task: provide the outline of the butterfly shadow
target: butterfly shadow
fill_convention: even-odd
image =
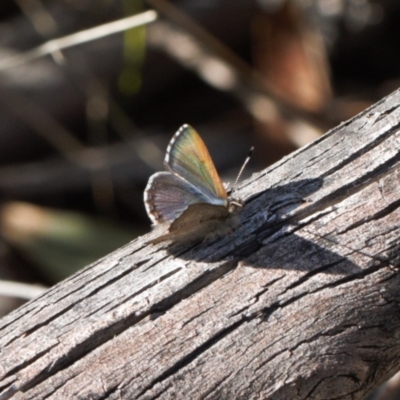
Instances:
[[[235,264],[239,263],[256,268],[293,270],[304,271],[309,274],[313,274],[319,271],[329,274],[351,275],[362,270],[345,256],[355,251],[351,249],[341,248],[340,253],[336,250],[340,248],[334,239],[320,236],[314,233],[311,239],[303,237],[306,226],[300,226],[300,220],[315,213],[321,205],[314,205],[305,199],[322,187],[323,178],[301,180],[269,189],[254,194],[245,199],[245,203],[240,216],[240,224],[236,230],[216,240],[205,239],[201,242],[191,243],[166,243],[162,245],[169,254],[181,259],[213,263],[224,261]],[[296,229],[301,233],[296,235]]]

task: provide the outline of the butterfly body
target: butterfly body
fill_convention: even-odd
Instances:
[[[207,149],[199,134],[190,125],[183,125],[173,137],[168,146],[164,163],[167,171],[156,173],[150,177],[144,193],[144,199],[146,210],[155,227],[163,234],[150,242],[157,243],[167,240],[180,242],[195,240],[223,235],[235,228],[238,223],[237,214],[241,207],[240,201],[234,200],[229,197],[212,161]]]

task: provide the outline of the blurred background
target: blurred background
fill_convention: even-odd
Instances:
[[[184,122],[193,125],[202,136],[224,181],[233,180],[252,144],[257,149],[245,175],[262,169],[298,148],[314,140],[331,128],[355,115],[397,88],[400,81],[400,2],[396,0],[217,0],[210,1],[119,0],[12,0],[2,3],[0,14],[0,317],[80,268],[149,231],[150,223],[143,205],[143,190],[151,174],[162,169],[166,147],[173,134]]]
[[[398,87],[400,76],[400,2],[393,0],[216,0],[212,1],[118,0],[12,0],[4,3],[0,12],[0,311],[3,315],[49,286],[149,230],[151,226],[143,205],[143,190],[151,174],[162,169],[166,147],[171,137],[182,124],[191,123],[203,137],[224,181],[233,180],[252,144],[256,150],[245,176],[262,169],[298,148],[314,140],[332,127],[360,112]]]

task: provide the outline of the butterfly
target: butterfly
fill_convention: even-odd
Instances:
[[[144,201],[147,213],[151,220],[155,229],[160,228],[162,235],[148,242],[153,244],[168,240],[176,242],[184,242],[202,239],[208,237],[213,238],[221,236],[233,230],[239,224],[238,213],[242,207],[242,202],[230,196],[220,178],[204,142],[194,128],[189,125],[183,125],[172,138],[167,148],[164,164],[167,171],[157,172],[150,177],[144,192]],[[241,170],[242,172],[247,160]]]

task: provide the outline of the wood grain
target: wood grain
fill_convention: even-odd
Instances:
[[[190,246],[145,245],[152,235],[137,239],[57,285],[39,298],[26,304],[0,321],[0,399],[288,399],[361,399],[400,369],[400,278],[398,273],[400,234],[399,150],[400,146],[400,95],[397,91],[361,114],[324,135],[321,139],[301,149],[243,183],[237,194],[246,201],[238,231],[218,241]]]

